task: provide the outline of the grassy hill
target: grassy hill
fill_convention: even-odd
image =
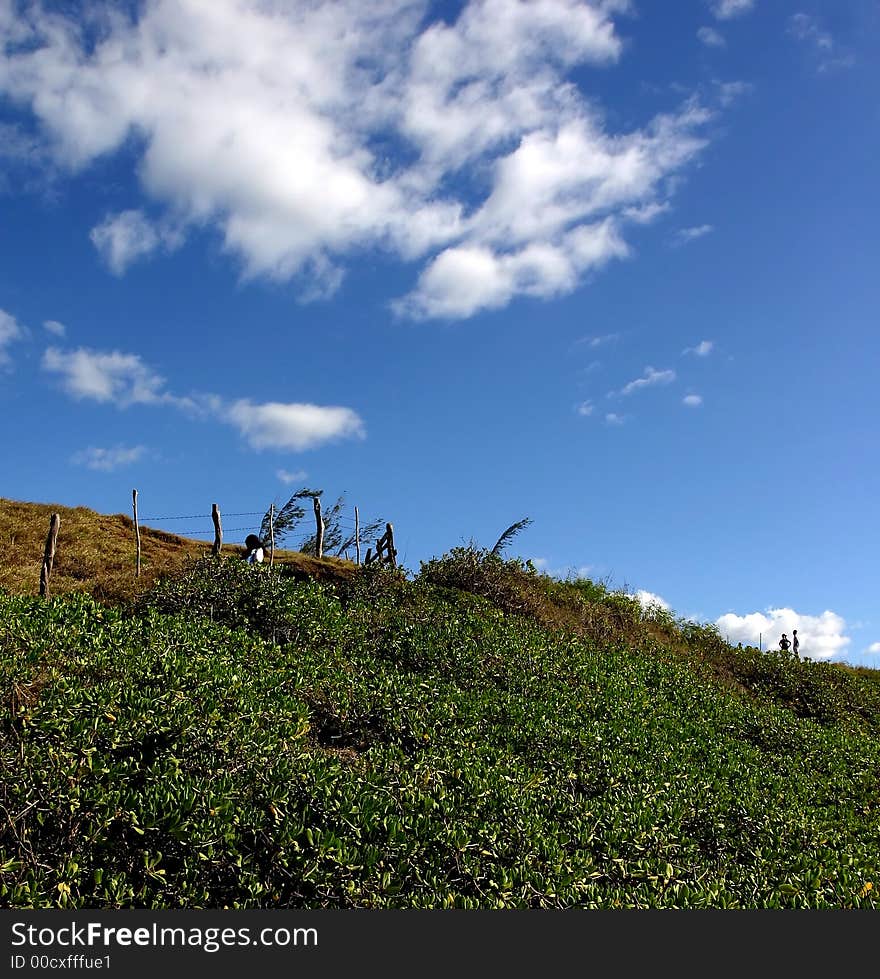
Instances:
[[[132,588],[131,539],[123,518],[64,510],[52,600],[37,598],[38,567],[50,507],[2,502],[0,541],[7,541],[0,573],[0,905],[12,907],[165,908],[381,907],[572,908],[876,908],[880,877],[880,674],[727,645],[713,628],[678,619],[588,581],[562,583],[474,548],[456,548],[411,575],[289,555],[274,570],[204,556],[205,546],[161,535],[151,540],[149,579]],[[118,534],[119,556],[85,550],[91,530]]]

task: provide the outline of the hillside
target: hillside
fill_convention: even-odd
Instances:
[[[51,514],[58,512],[61,521],[55,560],[51,578],[51,595],[60,595],[83,590],[100,599],[113,602],[129,599],[151,587],[160,577],[180,570],[190,561],[210,552],[210,544],[141,525],[141,577],[135,579],[135,548],[133,519],[125,514],[103,515],[84,507],[71,508],[53,504],[37,504],[0,498],[0,587],[17,594],[36,594],[39,590],[40,570]],[[279,549],[276,553],[276,563],[286,565],[286,572],[294,576],[321,578],[346,577],[354,571],[350,562],[332,558],[319,562],[309,556]],[[224,544],[223,554],[242,556],[244,552],[241,546]]]
[[[132,570],[129,537],[125,553],[111,568],[94,556],[90,575],[59,547],[57,597],[36,597],[36,578],[5,556],[0,589],[0,905],[12,907],[777,908],[876,908],[880,874],[880,674],[727,646],[713,628],[675,619],[589,581],[556,582],[521,562],[462,547],[424,564],[416,575],[314,561],[324,580],[311,578],[301,556],[290,555],[276,570],[203,556],[204,545],[155,539],[151,584],[125,591]],[[0,540],[32,514],[38,558],[51,509],[4,503]],[[125,537],[124,519],[76,510],[62,515],[62,527],[101,527]]]

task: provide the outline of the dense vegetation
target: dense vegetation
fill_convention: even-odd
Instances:
[[[150,907],[875,908],[880,881],[880,686],[878,674],[727,646],[712,628],[677,620],[593,582],[557,582],[521,563],[469,546],[424,564],[417,575],[372,568],[321,583],[233,560],[200,559],[124,604],[108,605],[80,592],[49,600],[0,590],[0,905],[16,907]]]

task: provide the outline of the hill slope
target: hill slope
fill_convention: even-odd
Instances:
[[[726,646],[712,629],[676,621],[590,582],[556,583],[525,565],[464,547],[424,565],[414,580],[378,568],[323,581],[299,580],[236,560],[210,559],[186,566],[128,604],[114,606],[74,593],[47,601],[0,591],[0,903],[12,907],[550,907],[874,908],[880,879],[880,685],[873,675]]]

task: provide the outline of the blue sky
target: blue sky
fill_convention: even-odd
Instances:
[[[219,502],[230,540],[242,539],[263,510],[306,485],[394,523],[400,557],[409,568],[471,540],[488,548],[514,520],[533,519],[509,550],[555,575],[582,574],[666,603],[675,613],[713,622],[734,641],[773,643],[798,627],[802,654],[880,667],[880,624],[876,604],[878,461],[878,50],[880,7],[875,0],[681,0],[677,3],[557,0],[263,2],[232,0],[77,4],[0,1],[0,418],[6,454],[0,495],[126,513],[136,486],[144,518],[206,514]],[[210,535],[210,518],[147,523]]]

